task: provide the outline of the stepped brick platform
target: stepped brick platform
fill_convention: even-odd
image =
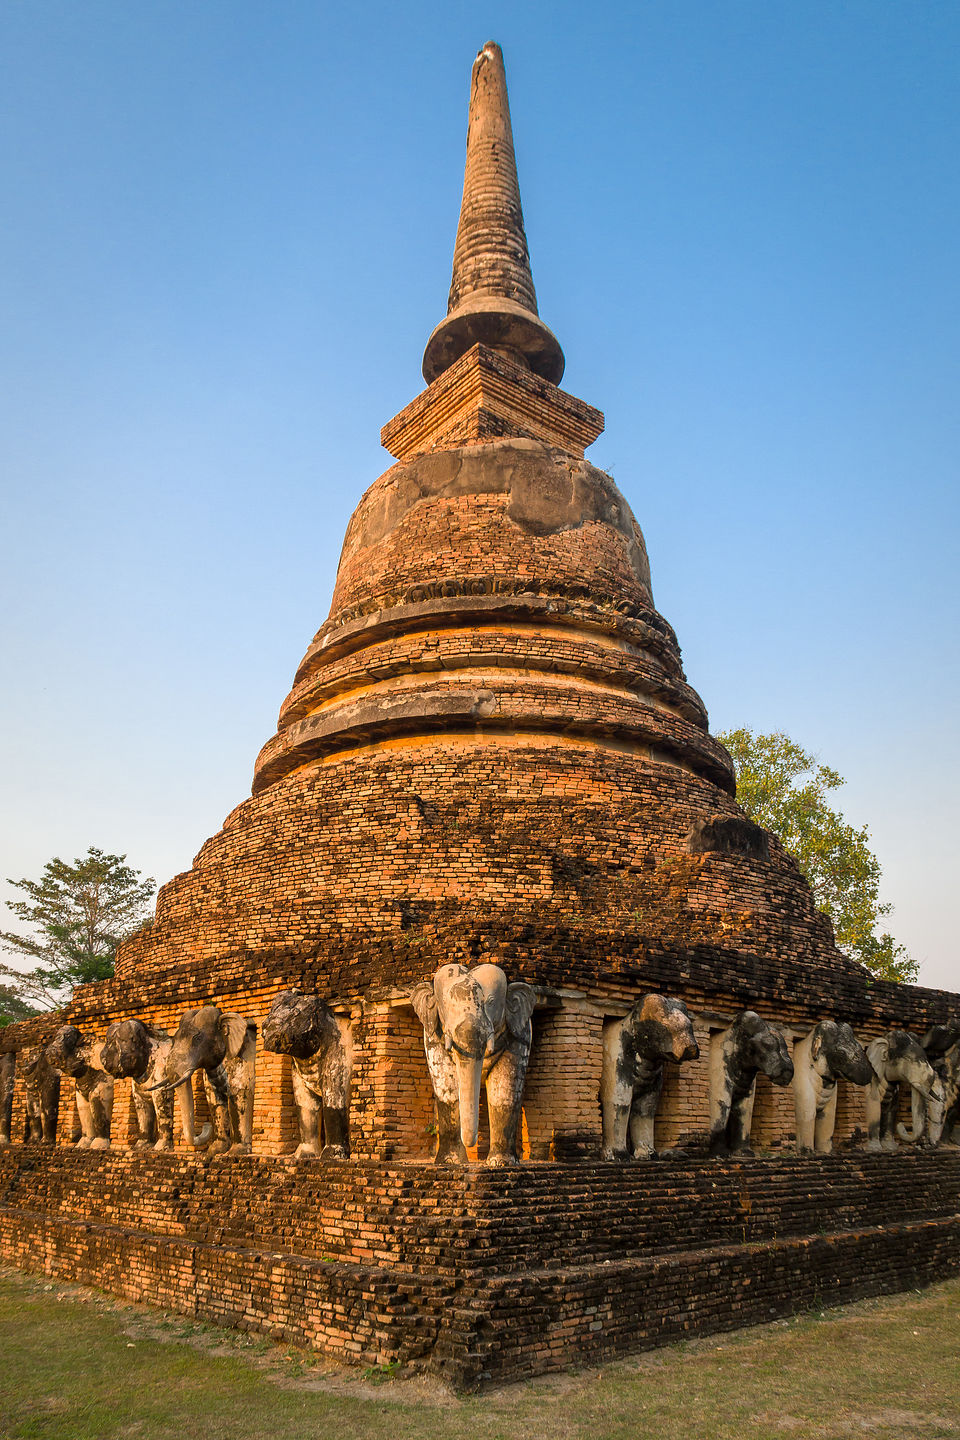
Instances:
[[[530,1165],[504,1172],[346,1162],[302,1167],[257,1158],[200,1162],[178,1157],[15,1147],[0,1154],[0,1242],[5,1256],[24,1268],[59,1276],[371,1365],[397,1361],[464,1387],[598,1361],[698,1333],[723,1330],[821,1305],[904,1289],[960,1272],[960,1154],[846,1155],[737,1162],[652,1161],[635,1164]]]

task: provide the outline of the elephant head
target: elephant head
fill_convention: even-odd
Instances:
[[[108,1027],[101,1051],[101,1062],[105,1071],[117,1079],[141,1080],[147,1072],[151,1055],[151,1035],[146,1025],[138,1019],[128,1019],[112,1024]]]
[[[866,1052],[857,1040],[849,1023],[822,1020],[814,1028],[810,1045],[810,1060],[815,1063],[821,1059],[833,1079],[839,1077],[861,1086],[867,1085],[873,1077],[873,1070]]]
[[[474,1147],[478,1140],[480,1092],[485,1067],[505,1049],[511,1039],[530,1046],[532,1036],[531,1017],[536,1001],[536,991],[526,983],[508,983],[502,968],[487,962],[471,968],[453,962],[438,968],[432,983],[418,985],[410,997],[428,1039],[437,1038],[454,1063],[459,1100],[460,1134],[464,1147]]]
[[[732,1029],[736,1031],[736,1059],[742,1069],[760,1071],[768,1076],[775,1085],[786,1086],[793,1080],[794,1068],[783,1035],[755,1012],[747,1009],[739,1016]]]
[[[930,1027],[920,1043],[927,1057],[932,1060],[944,1056],[952,1047],[960,1042],[960,1017],[953,1016],[944,1023]]]
[[[216,1071],[229,1054],[238,1055],[247,1035],[249,1022],[239,1015],[222,1012],[216,1005],[208,1005],[184,1013],[174,1036],[171,1049],[166,1061],[164,1080],[152,1088],[161,1090],[174,1089],[186,1083],[199,1070],[210,1072]]]
[[[624,1020],[622,1028],[625,1040],[631,1043],[637,1055],[654,1062],[666,1060],[681,1063],[697,1059],[700,1052],[695,1038],[690,1014],[683,1001],[654,993],[642,996]]]
[[[46,1058],[52,1067],[69,1076],[76,1077],[88,1068],[88,1059],[85,1039],[78,1028],[69,1024],[60,1028],[46,1047]]]
[[[288,1055],[293,1059],[307,1060],[316,1055],[328,1045],[339,1042],[340,1032],[335,1017],[328,1006],[319,996],[303,994],[293,988],[278,995],[263,1024],[262,1035],[263,1046],[267,1051]]]
[[[29,1084],[39,1079],[41,1072],[45,1068],[43,1064],[46,1058],[44,1047],[40,1045],[27,1048],[16,1053],[15,1072]],[[46,1068],[52,1068],[48,1064]]]
[[[942,1024],[931,1026],[920,1043],[944,1087],[945,1094],[944,1115],[941,1131],[941,1140],[947,1143],[953,1143],[960,1114],[960,1018],[955,1015]],[[912,1126],[916,1130],[916,1120]]]

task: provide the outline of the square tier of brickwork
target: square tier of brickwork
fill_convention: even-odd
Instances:
[[[562,390],[511,359],[477,343],[381,429],[381,443],[396,459],[409,460],[417,455],[490,439],[517,437],[538,440],[578,457],[604,431],[603,413]]]
[[[960,1224],[956,1212],[960,1156],[953,1153],[709,1162],[521,1166],[509,1172],[350,1162],[298,1166],[251,1158],[204,1159],[15,1146],[0,1153],[0,1257],[23,1268],[98,1286],[114,1294],[315,1348],[328,1355],[370,1364],[398,1362],[464,1386],[540,1373],[650,1348],[695,1333],[719,1331],[820,1305],[910,1288],[960,1271]]]

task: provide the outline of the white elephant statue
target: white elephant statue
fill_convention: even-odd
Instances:
[[[605,1025],[600,1092],[602,1128],[602,1152],[605,1159],[655,1156],[654,1130],[655,1117],[663,1085],[664,1065],[668,1060],[680,1064],[700,1056],[687,1006],[680,1000],[653,993],[642,996],[622,1020]]]
[[[173,1149],[173,1091],[158,1088],[166,1079],[166,1066],[172,1046],[172,1037],[164,1030],[135,1018],[131,1018],[109,1025],[101,1049],[102,1067],[117,1080],[130,1079],[139,1132],[132,1148],[141,1149],[151,1147],[158,1151]],[[185,1106],[185,1092],[180,1088],[178,1094],[185,1135],[189,1135],[193,1120],[192,1104]]]
[[[292,1085],[298,1112],[300,1140],[294,1159],[345,1159],[349,1157],[349,1102],[352,1050],[349,1022],[341,1023],[321,997],[290,989],[277,996],[264,1022],[261,1039],[265,1050],[290,1056]]]
[[[45,1049],[46,1059],[52,1068],[73,1078],[76,1086],[76,1102],[81,1132],[76,1144],[80,1148],[100,1149],[109,1147],[114,1093],[114,1078],[104,1070],[101,1057],[101,1045],[84,1036],[77,1027],[68,1024],[60,1028]]]
[[[794,1070],[793,1090],[796,1122],[797,1149],[802,1152],[830,1153],[835,1125],[838,1093],[837,1082],[840,1077],[860,1086],[869,1085],[874,1073],[868,1057],[848,1024],[823,1019],[817,1023],[804,1038],[795,1045],[793,1054]]]
[[[471,968],[454,963],[440,967],[431,981],[420,982],[411,993],[411,1001],[424,1030],[425,1051],[436,1102],[438,1141],[435,1163],[466,1163],[466,1148],[477,1145],[481,1084],[486,1090],[490,1137],[488,1166],[516,1164],[516,1145],[525,1078],[532,1042],[531,1016],[538,996],[531,985],[508,982],[502,968],[487,962]]]
[[[199,1136],[195,1135],[193,1091],[190,1082],[194,1073],[201,1070],[208,1102],[214,1118],[213,1139],[208,1148],[208,1154],[245,1154],[251,1152],[255,1077],[256,1025],[241,1015],[210,1005],[186,1012],[182,1017],[165,1063],[163,1080],[150,1088],[155,1092],[172,1091],[182,1086],[182,1110],[185,1120],[184,1130],[188,1143],[201,1147],[207,1139],[207,1129]]]
[[[25,1119],[24,1142],[52,1146],[56,1143],[61,1079],[60,1071],[51,1064],[44,1045],[25,1048],[16,1055],[15,1073],[24,1081],[24,1103]]]
[[[750,1138],[757,1073],[764,1072],[776,1085],[785,1086],[792,1081],[794,1070],[783,1035],[753,1010],[744,1010],[729,1027],[712,1040],[710,1058],[710,1095],[711,1121],[709,1153],[713,1155],[751,1155]]]
[[[960,1140],[958,1129],[960,1125],[960,1018],[955,1016],[942,1025],[931,1026],[921,1042],[926,1055],[944,1086],[944,1119],[940,1143],[955,1144]]]
[[[874,1074],[867,1092],[866,1113],[868,1136],[864,1148],[871,1151],[893,1151],[897,1149],[897,1137],[909,1143],[920,1143],[930,1146],[937,1144],[943,1126],[945,1094],[944,1087],[919,1042],[905,1030],[893,1030],[869,1043],[866,1048]],[[909,1130],[897,1121],[901,1084],[911,1087],[912,1124]]]

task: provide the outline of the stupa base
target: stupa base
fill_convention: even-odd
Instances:
[[[304,1166],[253,1158],[206,1161],[140,1152],[88,1152],[15,1145],[0,1153],[0,1253],[5,1263],[98,1287],[115,1295],[266,1335],[363,1365],[397,1362],[465,1388],[606,1360],[688,1337],[767,1321],[808,1308],[911,1288],[960,1272],[960,1153],[850,1154],[818,1159],[784,1156],[738,1162],[682,1161],[529,1165],[505,1171],[347,1162]]]

